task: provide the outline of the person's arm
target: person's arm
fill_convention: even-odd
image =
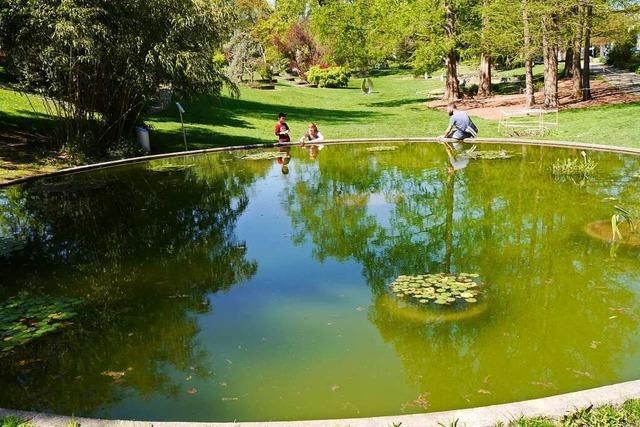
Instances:
[[[278,122],[275,126],[274,131],[275,135],[279,137],[280,135],[281,126]]]
[[[318,131],[317,134],[317,138],[312,141],[314,142],[320,142],[324,141],[324,137],[321,132]]]
[[[450,124],[447,129],[443,135],[444,138],[449,138],[450,134],[451,134],[453,129],[453,125]]]
[[[445,138],[449,138],[451,133],[456,129],[454,129],[455,125],[455,121],[452,116],[449,122],[449,125],[442,137]]]

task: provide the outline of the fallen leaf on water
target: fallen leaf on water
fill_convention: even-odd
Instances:
[[[364,310],[364,307],[360,306],[358,306],[357,308],[356,306],[356,311],[360,311],[359,312]]]
[[[591,373],[590,373],[586,371],[581,371],[573,369],[568,368],[566,369],[572,372],[577,376],[581,376],[590,378],[592,377]]]
[[[236,401],[240,398],[236,397],[222,397],[221,400],[224,401]]]
[[[492,376],[488,375],[483,379],[483,383],[485,384],[488,384],[491,377]]]
[[[595,340],[591,342],[590,347],[590,348],[595,349],[597,348],[600,343],[601,345],[601,342],[599,341],[595,341]]]
[[[340,386],[338,385],[334,385],[331,387],[331,391],[334,392],[338,390],[339,388],[340,390]]]
[[[615,316],[610,316],[609,319],[610,320],[617,318],[617,316],[613,315]]]
[[[230,359],[226,359],[226,362],[229,364],[233,364],[233,363]]]
[[[124,371],[103,371],[101,374],[101,375],[110,377],[113,379],[120,379],[126,375],[126,372]]]
[[[227,385],[227,383],[225,382],[219,382],[219,385],[223,387],[226,387]]]
[[[430,406],[430,401],[429,403],[428,396],[431,394],[427,392],[423,393],[421,393],[417,398],[410,402],[406,403],[401,406],[401,408],[403,411],[408,408],[415,407],[426,409]]]
[[[489,390],[481,389],[480,388],[477,392],[481,394],[485,394],[489,395],[492,394]]]
[[[187,394],[193,395],[197,393],[198,392],[196,388],[190,388],[187,392],[189,393]]]
[[[471,394],[467,394],[462,396],[465,401],[470,402],[470,398],[473,396]]]
[[[531,385],[540,386],[546,388],[554,388],[554,387],[553,383],[549,382],[538,381],[534,381],[530,383]]]
[[[192,376],[190,375],[185,378],[186,381],[190,381],[192,378]]]

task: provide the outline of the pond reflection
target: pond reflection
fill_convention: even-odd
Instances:
[[[640,377],[640,251],[622,245],[612,252],[609,243],[589,237],[583,227],[592,221],[610,218],[615,204],[640,206],[636,177],[639,159],[611,154],[589,154],[599,163],[595,177],[579,182],[553,179],[549,170],[555,158],[580,155],[574,150],[555,150],[536,147],[477,147],[475,151],[504,148],[513,156],[496,160],[467,159],[464,169],[453,166],[450,153],[440,144],[398,144],[391,145],[332,145],[314,152],[310,146],[273,149],[251,158],[235,152],[159,161],[42,181],[0,190],[0,296],[3,301],[24,289],[34,294],[83,299],[79,314],[68,328],[0,355],[0,406],[117,418],[202,421],[296,419],[370,416],[491,404],[550,395]],[[405,306],[387,288],[397,276],[428,273],[478,273],[485,287],[482,303],[463,311]]]

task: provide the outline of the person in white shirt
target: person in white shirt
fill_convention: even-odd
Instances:
[[[314,143],[314,144],[324,141],[324,136],[319,131],[315,123],[309,123],[308,128],[308,132],[300,138],[300,143],[303,145],[307,143]]]

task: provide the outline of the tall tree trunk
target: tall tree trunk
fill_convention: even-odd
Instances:
[[[557,21],[557,16],[547,16],[543,18],[543,27],[542,31],[543,35],[544,80],[544,108],[558,108],[558,89],[557,66],[558,62]]]
[[[491,96],[492,92],[491,81],[491,77],[492,57],[487,45],[485,38],[485,30],[489,25],[486,10],[488,6],[488,0],[483,0],[483,7],[486,12],[483,12],[482,35],[481,33],[482,41],[482,51],[480,59],[479,78],[478,96],[483,97]]]
[[[584,37],[584,61],[582,81],[583,85],[583,95],[582,99],[585,101],[591,99],[590,84],[590,44],[592,9],[592,5],[590,4],[585,5]]]
[[[563,72],[563,77],[573,77],[573,64],[574,66],[573,58],[573,54],[574,50],[573,47],[574,41],[572,39],[566,49],[564,57],[564,63],[565,61]]]
[[[482,53],[480,59],[479,82],[478,92],[478,96],[482,97],[486,97],[491,96],[492,92],[491,81],[491,67],[492,59],[491,55],[486,53]]]
[[[582,74],[581,59],[582,41],[584,29],[584,16],[581,10],[578,10],[579,17],[576,26],[576,33],[573,42],[573,55],[572,60],[573,64],[572,83],[572,97],[575,99],[581,99],[583,95]]]
[[[460,98],[460,87],[457,74],[457,53],[454,47],[448,53],[445,59],[446,75],[446,84],[444,96],[444,100],[454,100]],[[450,41],[454,42],[455,36],[455,16],[448,1],[445,1],[445,16],[446,20],[445,29],[446,34]]]
[[[529,27],[529,22],[527,6],[527,0],[522,0],[522,11],[524,27],[524,51],[525,73],[525,78],[526,82],[525,87],[525,105],[529,108],[535,105],[533,74],[533,64],[531,50],[531,39]]]

